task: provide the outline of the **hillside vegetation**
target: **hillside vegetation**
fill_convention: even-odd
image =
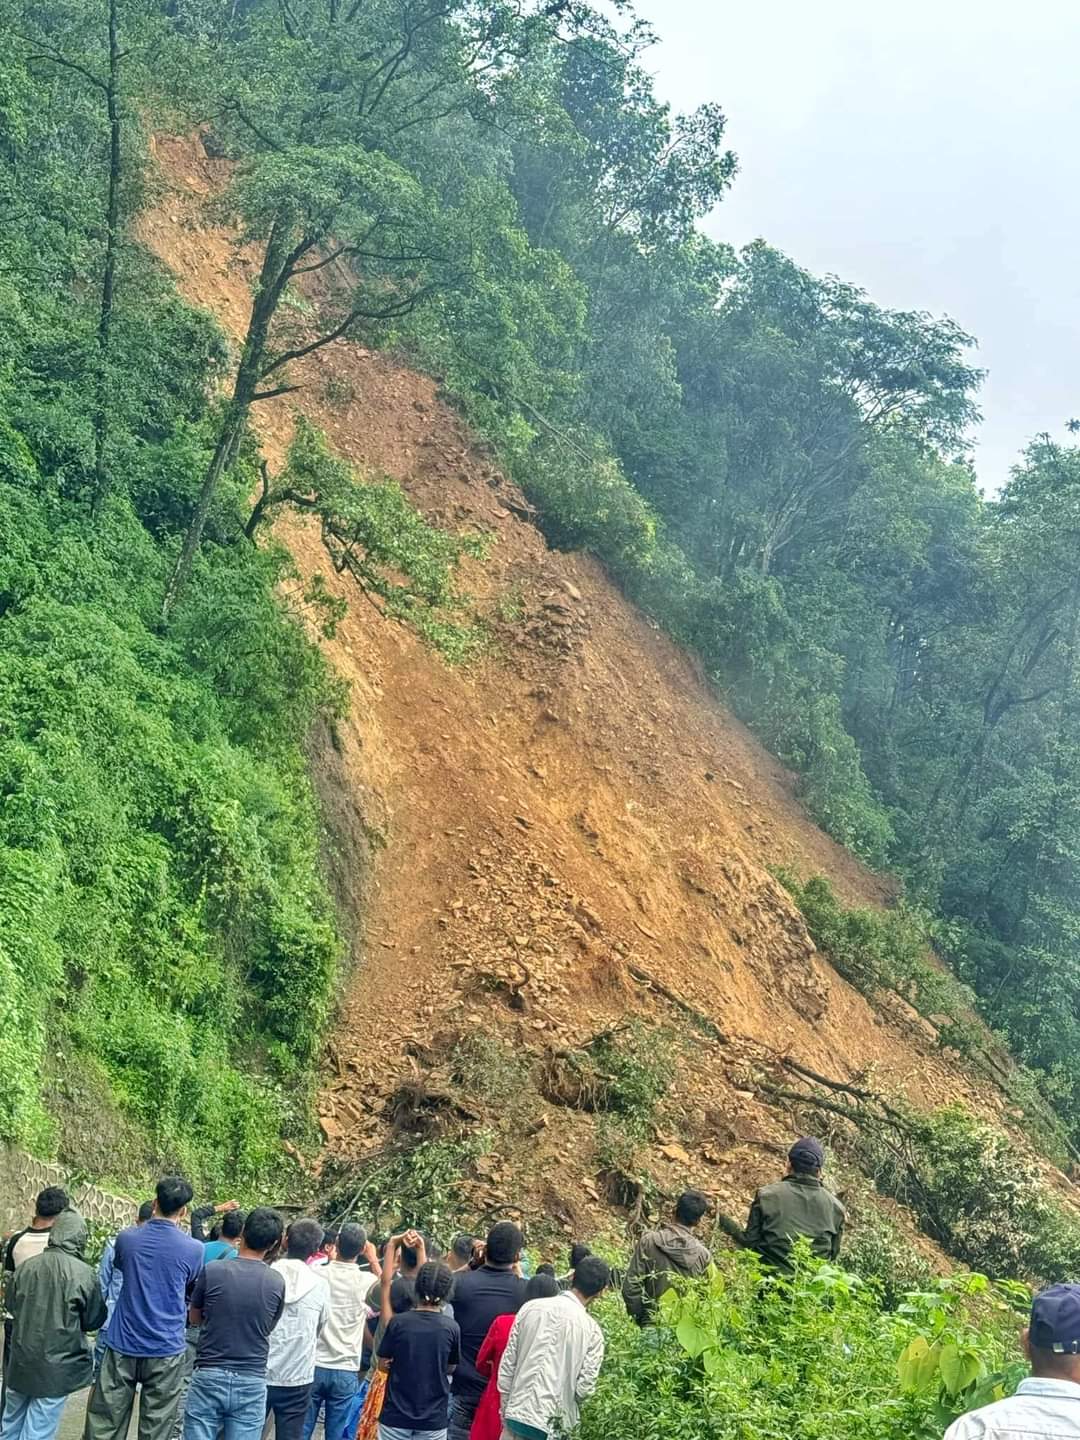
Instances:
[[[470,600],[495,525],[425,509],[387,475],[351,469],[310,422],[261,455],[255,432],[342,336],[410,357],[486,440],[554,548],[586,550],[678,644],[798,778],[809,811],[843,846],[902,877],[915,938],[892,970],[856,934],[844,973],[869,992],[898,991],[962,1049],[984,1045],[966,1012],[969,998],[1025,1063],[1073,1136],[1080,1088],[1076,894],[1080,457],[1046,437],[1030,448],[999,498],[984,500],[966,456],[979,387],[968,338],[951,320],[883,309],[843,281],[813,277],[762,242],[736,254],[697,229],[736,177],[717,106],[679,117],[656,101],[643,61],[650,35],[621,3],[614,21],[585,4],[519,0],[175,0],[158,5],[119,0],[0,1],[0,209],[6,231],[0,281],[0,1135],[46,1151],[109,1116],[99,1173],[121,1179],[167,1156],[207,1183],[265,1184],[281,1164],[281,1136],[303,1150],[312,1139],[310,1101],[348,927],[327,891],[339,838],[324,833],[304,754],[315,721],[340,722],[348,697],[315,644],[367,600],[456,666],[497,653],[525,595]],[[236,241],[246,301],[229,334],[186,302],[136,236],[136,218],[156,199],[149,133],[194,130],[221,171],[210,218]],[[822,981],[800,931],[776,1002],[812,1017]],[[284,535],[318,537],[326,572],[290,559]],[[920,957],[926,938],[949,960],[956,987]],[[327,378],[323,421],[356,398]],[[760,902],[793,924],[778,886],[761,881]],[[852,936],[811,888],[833,937]]]

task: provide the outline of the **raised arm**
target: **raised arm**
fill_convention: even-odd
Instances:
[[[388,1324],[393,1315],[391,1300],[391,1286],[395,1274],[397,1254],[403,1238],[400,1234],[390,1235],[385,1245],[380,1283],[380,1317],[384,1326]]]

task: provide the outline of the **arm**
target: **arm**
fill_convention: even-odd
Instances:
[[[580,1402],[592,1395],[595,1390],[601,1369],[604,1356],[604,1341],[602,1332],[597,1324],[591,1323],[589,1329],[589,1337],[586,1350],[575,1386],[576,1397]]]
[[[622,1294],[628,1314],[641,1325],[647,1316],[643,1296],[643,1287],[646,1271],[643,1255],[642,1243],[638,1241],[622,1281]]]
[[[388,1324],[379,1345],[378,1353],[376,1358],[377,1370],[388,1373],[392,1365],[396,1343],[396,1328],[392,1319]]]
[[[497,1320],[492,1323],[478,1352],[474,1365],[478,1373],[485,1378],[490,1378],[494,1372],[497,1355],[497,1347],[494,1335]]]
[[[513,1385],[516,1370],[518,1326],[515,1318],[498,1370],[497,1387],[502,1397],[508,1395]]]
[[[382,1269],[379,1259],[377,1250],[374,1244],[369,1240],[366,1244],[362,1252],[363,1257],[367,1262],[371,1272],[375,1279],[381,1279]]]
[[[115,1269],[115,1239],[110,1239],[106,1244],[99,1264],[98,1275],[99,1290],[102,1296],[107,1300],[111,1286]]]
[[[743,1241],[744,1248],[754,1250],[760,1253],[764,1238],[764,1221],[758,1197],[756,1193],[750,1208],[750,1210]]]
[[[384,1251],[380,1288],[380,1317],[385,1327],[388,1325],[393,1313],[391,1302],[391,1287],[396,1267],[396,1256],[402,1240],[402,1235],[393,1235],[388,1238]]]
[[[192,1326],[200,1326],[203,1322],[206,1303],[206,1292],[205,1269],[198,1277],[189,1300],[188,1323]]]
[[[845,1217],[843,1213],[841,1213],[836,1225],[836,1229],[833,1235],[831,1250],[831,1258],[834,1262],[838,1259],[841,1250]]]
[[[100,1330],[107,1320],[107,1309],[101,1288],[95,1279],[89,1279],[80,1306],[80,1327],[83,1332],[92,1332]]]
[[[204,1223],[211,1215],[222,1214],[238,1209],[239,1205],[235,1199],[224,1202],[199,1207],[191,1212],[191,1236],[197,1240],[206,1243],[208,1238],[205,1232]]]

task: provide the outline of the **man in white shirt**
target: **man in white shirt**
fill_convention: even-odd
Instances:
[[[576,1267],[571,1288],[556,1296],[528,1301],[516,1316],[497,1374],[505,1436],[515,1440],[546,1440],[556,1421],[568,1432],[578,1423],[580,1403],[594,1392],[604,1356],[603,1331],[586,1310],[601,1295],[611,1280],[607,1263],[591,1254]]]
[[[348,1222],[338,1233],[334,1257],[318,1271],[328,1284],[330,1314],[316,1344],[314,1377],[303,1440],[310,1440],[321,1409],[325,1409],[324,1429],[327,1440],[340,1440],[351,1401],[358,1390],[366,1323],[370,1313],[366,1298],[374,1278],[371,1270],[361,1270],[358,1261],[367,1248],[367,1236],[362,1226]]]
[[[312,1267],[308,1262],[322,1243],[323,1227],[314,1219],[300,1219],[291,1224],[287,1233],[287,1254],[272,1267],[281,1274],[285,1282],[285,1305],[280,1319],[270,1336],[267,1369],[267,1414],[274,1413],[276,1440],[302,1440],[307,1418],[315,1370],[315,1352],[318,1339],[330,1319],[330,1300],[325,1268]]]
[[[1023,1345],[1032,1366],[1032,1377],[1022,1382],[1013,1396],[962,1416],[947,1431],[945,1440],[1080,1440],[1080,1285],[1057,1284],[1039,1293],[1033,1302],[1029,1329],[1024,1332]]]

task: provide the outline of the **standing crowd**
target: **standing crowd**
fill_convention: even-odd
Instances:
[[[446,1250],[416,1228],[388,1237],[380,1254],[360,1223],[350,1222],[333,1231],[306,1217],[286,1225],[277,1210],[259,1206],[244,1214],[233,1201],[191,1209],[192,1186],[181,1177],[165,1177],[128,1227],[108,1242],[96,1270],[86,1262],[87,1226],[60,1188],[42,1190],[30,1226],[9,1239],[3,1257],[6,1309],[0,1440],[55,1440],[67,1398],[89,1387],[82,1440],[125,1440],[138,1401],[138,1440],[261,1440],[272,1416],[277,1440],[309,1440],[321,1418],[326,1440],[542,1440],[572,1430],[601,1373],[605,1339],[589,1308],[617,1280],[628,1312],[643,1327],[655,1323],[661,1298],[679,1279],[703,1274],[712,1256],[696,1232],[711,1203],[694,1189],[679,1196],[671,1220],[641,1236],[621,1277],[583,1244],[574,1244],[564,1275],[547,1264],[525,1277],[522,1230],[512,1221],[496,1222],[483,1240],[458,1234]],[[958,1420],[946,1440],[1013,1440],[1037,1436],[1080,1439],[1080,1286],[1056,1286],[1036,1298],[1024,1343],[1034,1371],[1015,1396]],[[820,1181],[825,1151],[808,1137],[791,1148],[787,1175],[755,1194],[744,1240],[778,1274],[791,1273],[791,1245],[802,1236],[821,1258],[836,1260],[842,1242],[844,1208]]]

